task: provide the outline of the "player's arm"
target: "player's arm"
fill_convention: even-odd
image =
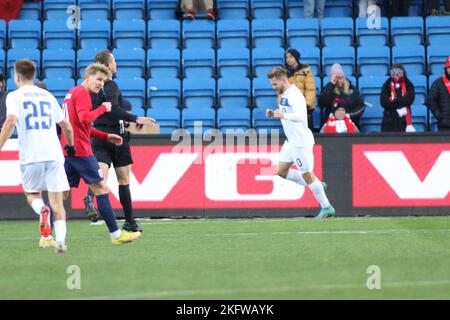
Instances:
[[[79,95],[76,97],[75,110],[78,116],[80,122],[85,125],[89,125],[93,122],[99,117],[106,112],[111,111],[111,103],[105,102],[97,108],[92,111],[90,95],[86,94],[87,95]]]
[[[108,115],[116,120],[123,120],[129,122],[134,122],[139,124],[137,120],[139,117],[128,112],[121,108],[119,101],[119,97],[120,93],[119,89],[117,85],[114,81],[109,81],[105,83],[103,89],[103,93],[105,97],[105,101],[111,102],[111,111]]]
[[[74,144],[74,135],[72,126],[70,122],[66,119],[65,119],[58,123],[58,124],[61,128],[67,141],[68,145],[73,146]]]
[[[102,140],[107,141],[116,145],[120,145],[123,143],[123,139],[119,135],[113,134],[109,134],[105,132],[98,130],[94,128],[91,128],[90,131],[90,137],[96,138]]]
[[[12,136],[14,129],[15,126],[17,122],[17,116],[11,114],[7,116],[2,128],[0,132],[0,150],[1,150],[8,139]]]
[[[301,99],[297,98],[295,99],[291,99],[293,113],[284,113],[283,111],[279,110],[274,111],[274,117],[295,122],[302,122],[307,121],[306,108],[306,103],[304,99]]]

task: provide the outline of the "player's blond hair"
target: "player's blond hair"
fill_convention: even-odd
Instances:
[[[273,79],[274,78],[279,79],[285,77],[287,77],[287,71],[285,68],[281,67],[275,67],[269,72],[268,72],[267,76],[269,79]]]
[[[89,75],[94,75],[99,72],[104,74],[105,75],[109,78],[111,78],[111,73],[109,69],[105,66],[99,63],[95,63],[90,65],[85,69],[85,77],[87,77]]]

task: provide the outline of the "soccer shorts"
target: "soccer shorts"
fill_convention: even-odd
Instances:
[[[101,174],[101,170],[95,157],[93,156],[86,157],[66,156],[64,166],[67,177],[70,187],[78,187],[81,177],[87,185],[96,184],[103,180]]]
[[[314,166],[313,146],[299,147],[291,145],[287,140],[283,145],[280,151],[279,160],[281,162],[291,163],[295,163],[297,167],[298,167],[302,174],[310,172],[313,172]]]
[[[127,132],[122,136],[123,140],[123,145],[117,146],[109,142],[94,138],[91,141],[92,148],[95,156],[98,162],[106,163],[110,167],[112,162],[115,168],[127,166],[133,163],[130,146],[128,142],[129,140],[129,133]]]
[[[20,169],[22,178],[22,185],[25,192],[30,193],[36,193],[41,191],[58,192],[62,192],[70,190],[63,163],[56,161],[46,161],[42,162],[37,162],[24,165],[20,165]]]

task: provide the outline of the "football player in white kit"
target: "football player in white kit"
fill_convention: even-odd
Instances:
[[[14,68],[15,72],[14,79],[18,89],[9,93],[6,100],[7,112],[7,117],[0,135],[0,151],[17,126],[19,150],[19,161],[23,188],[28,203],[40,217],[40,224],[41,238],[38,245],[42,248],[55,247],[55,253],[66,253],[65,239],[67,230],[66,223],[66,215],[63,203],[63,192],[70,190],[64,167],[64,156],[57,133],[56,124],[60,126],[68,140],[67,148],[74,153],[73,140],[73,131],[70,122],[66,120],[64,114],[55,97],[47,91],[33,85],[36,69],[32,61],[25,59],[16,61]],[[42,191],[48,191],[49,202],[54,214],[54,225],[56,242],[52,239],[50,220],[50,208],[44,204],[42,197]]]
[[[335,210],[330,203],[325,193],[326,184],[320,181],[315,176],[313,172],[314,160],[313,152],[314,138],[312,132],[308,127],[307,118],[307,109],[305,99],[300,90],[293,84],[289,83],[286,70],[280,67],[276,67],[269,72],[267,76],[274,90],[281,95],[278,110],[266,109],[266,116],[270,118],[280,118],[287,139],[281,149],[280,154],[277,174],[281,177],[299,184],[310,188],[322,208],[316,218],[326,218],[336,215]],[[289,169],[294,162],[300,171]]]

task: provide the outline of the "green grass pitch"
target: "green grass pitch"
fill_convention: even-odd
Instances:
[[[146,232],[137,242],[121,246],[112,246],[105,225],[92,225],[87,221],[70,221],[68,225],[68,254],[56,255],[52,249],[38,249],[37,222],[0,222],[0,299],[387,299],[450,299],[450,217],[400,217],[371,218],[341,218],[318,221],[304,218],[282,219],[264,219],[153,220],[143,224]],[[80,289],[67,289],[68,269],[73,264],[80,268]],[[367,279],[372,276],[366,270],[374,264],[380,268],[380,289],[367,289]]]

